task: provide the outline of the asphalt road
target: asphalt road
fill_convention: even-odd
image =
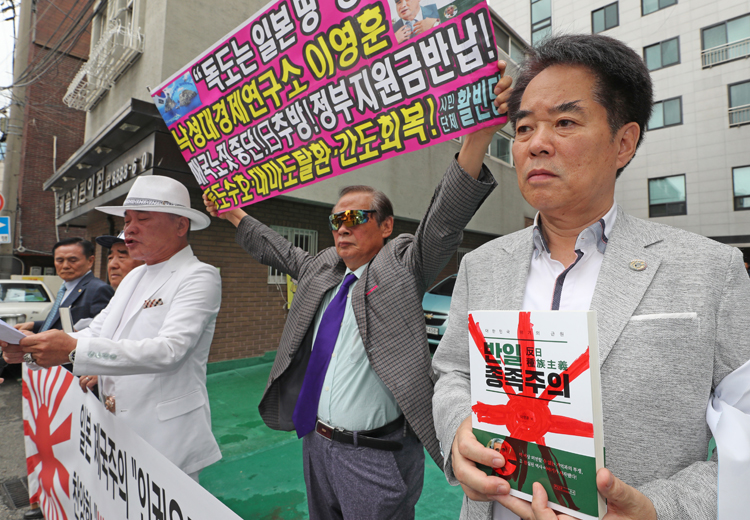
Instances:
[[[20,377],[20,369],[8,366],[3,372],[2,377],[6,379],[0,386],[0,484],[19,478],[23,479],[26,475],[26,464],[24,446],[22,410],[22,389]],[[0,486],[0,520],[21,520],[27,507],[15,510],[11,507],[10,502],[4,490]]]

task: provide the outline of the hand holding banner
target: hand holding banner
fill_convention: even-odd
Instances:
[[[191,170],[207,197],[223,212],[270,198],[368,164],[439,143],[481,128],[505,123],[494,104],[493,88],[500,79],[492,22],[485,0],[445,0],[421,6],[418,0],[278,0],[248,21],[151,93]]]

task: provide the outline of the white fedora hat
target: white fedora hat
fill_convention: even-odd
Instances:
[[[210,219],[208,215],[190,207],[190,198],[187,188],[177,180],[163,176],[150,175],[137,177],[130,190],[122,206],[104,206],[94,208],[104,213],[123,217],[127,210],[169,213],[187,217],[191,222],[190,230],[200,230],[210,226]]]

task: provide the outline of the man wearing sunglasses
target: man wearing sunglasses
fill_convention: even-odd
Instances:
[[[424,472],[424,446],[441,469],[443,462],[432,419],[433,379],[421,301],[424,294],[461,243],[463,229],[496,184],[482,160],[498,126],[467,135],[458,157],[451,162],[415,235],[392,236],[394,224],[393,207],[384,193],[367,186],[344,187],[328,221],[336,245],[313,257],[238,208],[220,215],[238,227],[237,241],[253,258],[299,280],[264,396],[258,408],[264,420],[272,429],[296,431],[303,440],[303,462],[311,520],[342,518],[361,520],[414,518],[415,505],[421,492]],[[504,77],[495,88],[497,108],[505,113],[505,91],[512,81]],[[208,212],[217,217],[216,207],[204,197]]]

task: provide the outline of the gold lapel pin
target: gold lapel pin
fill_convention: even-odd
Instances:
[[[629,266],[631,270],[638,271],[642,271],[646,269],[647,265],[645,261],[641,260],[634,260],[630,262]]]

